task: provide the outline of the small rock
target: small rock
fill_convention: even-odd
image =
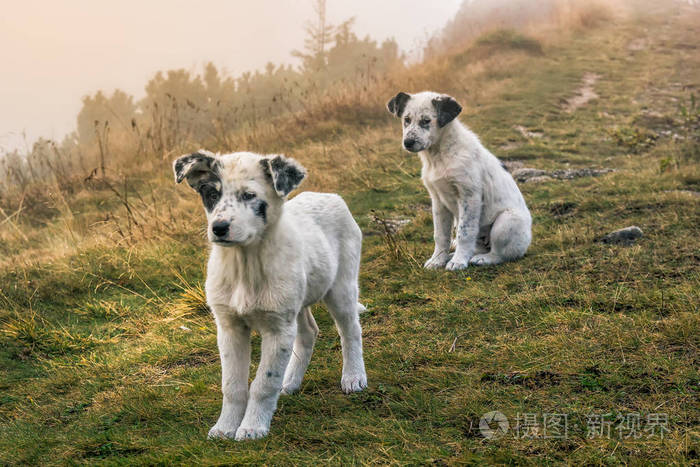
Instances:
[[[543,175],[541,176],[537,176],[530,178],[523,182],[524,183],[538,183],[550,181],[554,180],[553,178],[547,175]]]
[[[183,325],[178,328],[181,329],[183,331],[187,332],[191,332],[191,329],[186,326]]]
[[[614,169],[605,168],[603,169],[583,168],[581,169],[561,169],[555,170],[549,173],[550,176],[561,180],[570,180],[575,178],[586,177],[593,177],[609,173],[614,171]]]
[[[502,165],[506,168],[506,170],[512,173],[516,170],[524,167],[524,165],[521,161],[515,160],[501,160]]]
[[[519,168],[512,171],[512,175],[515,179],[517,181],[521,182],[525,182],[532,178],[542,176],[547,174],[544,170],[522,167],[524,168]]]
[[[608,168],[598,169],[591,168],[571,169],[559,169],[548,172],[540,169],[525,167],[520,167],[512,169],[504,161],[504,164],[511,173],[514,179],[521,183],[550,181],[554,179],[563,180],[570,180],[582,177],[593,177],[609,173],[616,170]]]
[[[607,244],[614,244],[631,245],[644,235],[642,231],[638,226],[631,226],[629,227],[623,228],[610,233],[601,238],[600,241]]]

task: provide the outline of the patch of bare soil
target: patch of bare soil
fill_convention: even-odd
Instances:
[[[566,112],[571,113],[573,112],[590,101],[598,98],[599,97],[594,88],[595,83],[602,77],[598,74],[589,72],[584,74],[582,81],[582,86],[578,88],[575,95],[564,102],[563,108]]]
[[[513,127],[516,131],[517,131],[524,137],[528,139],[533,139],[542,138],[543,134],[541,131],[531,131],[521,125],[517,125]]]

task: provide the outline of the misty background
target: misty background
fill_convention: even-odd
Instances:
[[[0,79],[0,152],[29,149],[40,136],[58,141],[76,128],[76,118],[83,105],[82,98],[99,90],[110,96],[117,88],[138,100],[144,97],[146,85],[158,71],[184,69],[194,74],[201,73],[207,63],[212,62],[222,76],[238,77],[246,71],[261,70],[269,63],[291,65],[297,70],[304,60],[292,55],[292,50],[304,50],[305,25],[316,16],[312,0],[209,0],[197,2],[186,0],[127,0],[107,4],[85,0],[71,0],[60,2],[2,0],[0,22],[0,63],[4,64]],[[398,45],[399,53],[418,58],[429,37],[444,26],[460,7],[461,0],[437,0],[429,2],[414,0],[356,0],[352,2],[328,0],[326,14],[329,24],[338,25],[354,17],[351,30],[360,40],[368,36],[379,44],[393,37]]]

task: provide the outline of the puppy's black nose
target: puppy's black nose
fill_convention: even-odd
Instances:
[[[405,138],[403,142],[405,148],[409,149],[409,148],[413,147],[416,141],[414,140],[416,139],[409,138]]]
[[[230,225],[230,223],[226,221],[215,221],[212,226],[212,230],[215,235],[219,237],[225,236],[228,232]]]

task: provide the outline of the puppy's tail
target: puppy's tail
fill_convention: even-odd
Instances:
[[[365,306],[358,302],[357,305],[357,310],[358,314],[361,314],[368,310],[367,309]]]

